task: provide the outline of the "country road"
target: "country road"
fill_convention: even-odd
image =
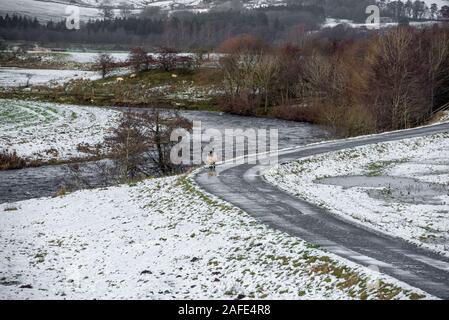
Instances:
[[[256,218],[261,222],[317,245],[328,251],[365,266],[375,266],[382,272],[440,298],[449,299],[449,259],[421,248],[397,238],[388,236],[349,222],[332,214],[320,207],[310,204],[282,191],[265,181],[260,174],[270,167],[262,164],[248,164],[246,160],[244,164],[223,163],[217,166],[215,175],[211,175],[205,168],[196,175],[195,180],[204,190],[221,198],[239,207]],[[318,154],[380,142],[391,141],[449,131],[448,123],[351,139],[331,141],[278,152],[280,163],[291,161]]]

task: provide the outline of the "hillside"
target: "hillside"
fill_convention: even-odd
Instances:
[[[100,15],[100,8],[106,5],[111,6],[115,8],[115,14],[119,16],[119,9],[128,6],[134,8],[137,12],[144,7],[149,6],[156,7],[173,12],[181,10],[186,10],[196,12],[200,11],[204,12],[212,9],[219,10],[227,10],[231,8],[243,8],[252,9],[272,5],[281,5],[285,4],[290,0],[4,0],[0,5],[0,15],[10,14],[15,14],[24,15],[37,18],[44,21],[53,20],[59,20],[66,16],[65,10],[69,4],[76,5],[80,7],[81,20],[88,20],[92,18],[98,18]],[[449,1],[445,0],[423,0],[429,8],[434,2],[440,7],[444,5],[449,5]]]
[[[66,16],[65,10],[68,4],[80,6],[81,20],[88,20],[92,18],[97,18],[101,15],[99,9],[104,5],[105,1],[101,0],[5,0],[0,5],[0,15],[12,14],[16,14],[34,17],[44,21],[53,20],[59,20]],[[116,14],[119,14],[118,10],[125,5],[131,6],[138,10],[146,6],[150,6],[159,7],[165,10],[194,10],[207,10],[220,7],[224,9],[231,7],[231,1],[219,0],[212,1],[194,0],[168,0],[162,1],[140,0],[106,0],[107,3],[117,9]],[[254,8],[266,5],[272,3],[278,3],[282,4],[284,0],[252,0],[248,1],[244,1],[246,8]]]

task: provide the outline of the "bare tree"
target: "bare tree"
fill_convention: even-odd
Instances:
[[[205,57],[209,55],[209,51],[207,49],[203,48],[198,48],[194,50],[194,60],[195,68],[199,68],[204,62],[204,61],[208,59],[208,58]]]
[[[99,53],[95,59],[95,63],[96,67],[101,73],[103,79],[109,74],[112,72],[115,67],[115,63],[113,58],[110,54],[106,53]]]
[[[176,49],[165,47],[163,47],[158,50],[157,62],[160,68],[165,71],[169,72],[175,69],[176,67],[178,52]]]
[[[140,47],[137,47],[132,49],[129,55],[128,60],[129,64],[133,67],[136,72],[149,70],[152,63],[154,63],[154,60],[152,56],[148,54],[146,50]]]
[[[235,112],[244,114],[248,114],[253,112],[260,107],[261,94],[269,84],[267,78],[267,74],[271,74],[274,70],[270,68],[270,71],[264,70],[262,66],[265,54],[268,54],[269,49],[265,43],[259,39],[246,35],[227,39],[219,48],[219,51],[227,55],[220,60],[221,70],[223,74],[225,88],[228,98],[226,102],[231,112]],[[265,97],[268,105],[268,93]]]
[[[427,103],[428,64],[422,58],[415,42],[416,36],[412,30],[404,27],[400,27],[393,30],[378,39],[372,46],[372,53],[370,56],[373,72],[370,82],[372,107],[374,108],[380,128],[385,129],[401,129],[408,128],[418,122],[423,120],[428,111],[429,104]]]
[[[170,162],[170,154],[171,148],[177,143],[171,141],[170,138],[172,131],[176,129],[184,129],[191,132],[192,126],[190,121],[182,117],[177,112],[164,114],[155,108],[155,111],[143,113],[142,120],[146,124],[147,134],[151,148],[148,154],[149,157],[162,174],[172,173],[178,171],[179,167]]]
[[[427,49],[425,52],[427,60],[428,70],[429,106],[430,104],[429,117],[433,115],[433,113],[438,112],[442,104],[446,104],[448,102],[449,94],[449,33],[446,29],[435,28],[431,31],[427,31],[422,33],[424,45]]]
[[[252,114],[259,105],[258,89],[257,66],[260,64],[261,54],[247,54],[232,54],[220,59],[220,65],[224,80],[223,82],[226,95],[226,106],[229,111],[244,114]]]
[[[157,174],[166,174],[180,171],[181,167],[170,162],[170,152],[172,147],[175,143],[170,141],[170,136],[173,130],[180,128],[191,131],[191,122],[175,113],[162,113],[157,110],[149,112],[124,112],[118,127],[112,130],[111,135],[104,140],[108,151],[109,158],[114,162],[115,173],[121,180],[126,179],[134,179],[140,177],[146,177]]]
[[[147,138],[143,129],[143,125],[139,114],[128,111],[123,113],[123,115],[117,128],[114,128],[110,136],[106,137],[105,144],[107,147],[109,156],[115,163],[119,177],[130,178],[135,178],[139,174],[143,174],[148,175],[143,165],[145,162],[145,152],[149,149]]]
[[[280,68],[280,64],[278,59],[276,55],[266,54],[259,59],[255,69],[257,82],[261,92],[264,96],[264,112],[267,113],[269,105],[271,89],[274,85],[274,82],[279,75]]]

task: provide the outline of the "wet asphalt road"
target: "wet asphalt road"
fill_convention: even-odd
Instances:
[[[197,183],[205,190],[239,207],[253,216],[261,222],[317,245],[333,253],[365,266],[375,266],[382,272],[440,298],[449,299],[449,259],[396,238],[391,237],[354,224],[332,214],[323,208],[310,204],[280,190],[263,179],[261,173],[271,166],[260,164],[244,164],[225,163],[216,167],[216,175],[211,175],[208,170],[200,171],[195,178]],[[449,131],[449,123],[439,125],[346,140],[328,142],[279,152],[279,163],[291,161],[312,155],[379,142],[391,141]]]

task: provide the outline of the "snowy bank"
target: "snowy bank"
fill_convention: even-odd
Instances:
[[[71,298],[90,299],[122,298],[145,299],[247,298],[300,299],[404,299],[428,297],[423,292],[328,253],[284,233],[267,228],[240,210],[199,190],[190,177],[171,177],[146,181],[133,185],[77,192],[61,197],[39,199],[0,205],[0,299],[25,299],[32,298],[55,299]]]
[[[332,213],[381,232],[401,238],[449,257],[449,133],[397,141],[374,144],[305,158],[295,162],[277,166],[265,172],[265,177],[269,182],[298,197],[327,209]]]

